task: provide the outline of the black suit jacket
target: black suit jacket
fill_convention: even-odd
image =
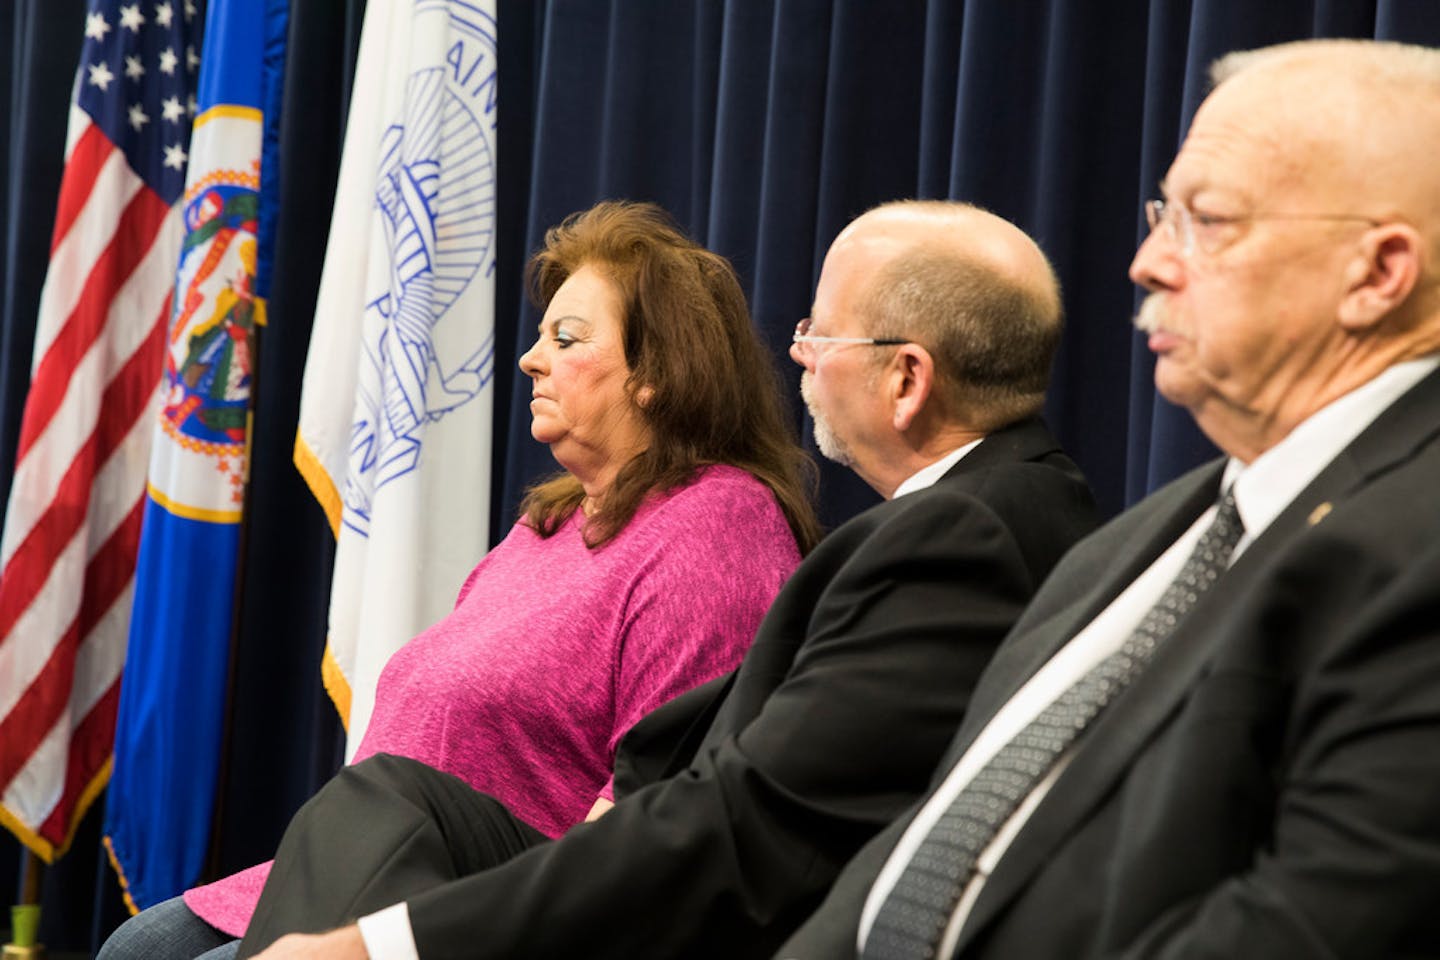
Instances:
[[[1086,733],[1068,766],[999,862],[963,928],[956,957],[1375,958],[1440,956],[1440,497],[1440,380],[1437,373],[1413,388],[1355,440],[1239,558],[1157,652],[1151,665]],[[1057,569],[988,669],[936,777],[943,777],[989,719],[1025,680],[1169,546],[1215,498],[1221,469],[1217,463],[1173,482],[1087,539]],[[871,884],[910,816],[878,835],[847,868],[822,907],[778,954],[802,959],[853,957],[859,914]]]
[[[920,795],[968,702],[974,679],[1060,555],[1095,524],[1093,502],[1082,476],[1038,421],[1028,421],[989,436],[930,489],[875,506],[829,535],[800,566],[775,600],[737,674],[650,715],[626,738],[617,781],[622,798],[609,813],[500,866],[407,899],[420,957],[765,957],[812,910],[849,855]]]

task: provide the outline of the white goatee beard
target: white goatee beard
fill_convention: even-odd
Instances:
[[[815,399],[812,374],[807,371],[802,374],[801,383],[802,396],[813,422],[813,435],[817,448],[824,457],[843,466],[849,467],[854,465],[853,456],[848,448],[835,433],[826,419],[819,409]]]

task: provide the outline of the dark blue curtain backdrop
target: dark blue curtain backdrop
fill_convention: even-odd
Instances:
[[[1047,416],[1113,513],[1214,452],[1184,413],[1157,399],[1151,383],[1152,359],[1128,323],[1137,299],[1125,271],[1143,230],[1140,203],[1153,194],[1205,89],[1206,65],[1229,50],[1312,36],[1356,36],[1440,43],[1440,5],[1403,2],[1187,2],[1183,0],[1005,0],[872,3],[819,1],[642,3],[554,0],[525,15],[537,41],[530,75],[533,131],[526,184],[507,156],[501,190],[527,189],[524,250],[534,250],[547,226],[603,197],[649,198],[667,207],[703,242],[732,259],[744,279],[756,322],[775,350],[793,397],[800,373],[783,353],[792,325],[805,314],[826,247],[847,220],[878,202],[901,197],[949,197],[977,203],[1011,219],[1035,236],[1054,262],[1064,285],[1069,327],[1056,364]],[[528,384],[507,371],[510,399],[498,521],[508,522],[525,484],[552,465],[528,434]],[[875,499],[848,471],[824,464],[821,512],[833,524]],[[533,337],[535,311],[520,310],[516,339]],[[502,56],[517,56],[514,29],[506,32]]]
[[[538,314],[521,296],[521,268],[549,225],[606,197],[649,199],[668,207],[701,241],[734,260],[744,280],[758,328],[774,349],[801,432],[809,431],[798,398],[798,371],[784,354],[793,325],[807,310],[824,251],[846,221],[876,203],[903,196],[950,197],[981,204],[1030,230],[1054,261],[1065,288],[1069,322],[1046,413],[1112,513],[1213,452],[1183,414],[1154,396],[1149,353],[1128,324],[1138,299],[1125,270],[1144,228],[1139,204],[1154,192],[1205,89],[1206,65],[1229,50],[1312,36],[1374,37],[1440,45],[1440,3],[1418,0],[903,0],[499,0],[501,90],[494,530],[503,536],[524,486],[555,465],[528,432],[528,388],[513,363],[533,337]],[[336,722],[318,682],[331,551],[328,528],[289,465],[300,383],[364,0],[306,0],[294,4],[285,109],[281,119],[283,215],[275,288],[259,361],[256,430],[229,750],[211,867],[226,872],[268,857],[286,819],[338,762]],[[0,6],[1,102],[6,103],[0,191],[0,489],[7,491],[59,176],[65,112],[81,33],[84,0],[7,0]],[[114,923],[113,881],[95,859],[93,831],[49,874],[43,936],[54,949],[85,950]],[[845,471],[822,467],[822,514],[833,525],[875,498]],[[0,901],[13,897],[17,844],[0,838]]]

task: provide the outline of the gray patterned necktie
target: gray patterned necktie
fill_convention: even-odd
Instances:
[[[1232,492],[1221,498],[1214,521],[1203,533],[1181,571],[1119,649],[1102,660],[1051,703],[992,758],[959,793],[925,837],[880,908],[860,956],[865,960],[929,960],[935,956],[949,920],[981,854],[1004,824],[1090,722],[1145,668],[1158,644],[1168,636],[1179,621],[1223,573],[1243,529]]]

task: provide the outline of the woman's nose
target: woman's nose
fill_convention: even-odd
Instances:
[[[524,374],[533,377],[540,375],[540,342],[538,339],[519,359],[519,367]]]

